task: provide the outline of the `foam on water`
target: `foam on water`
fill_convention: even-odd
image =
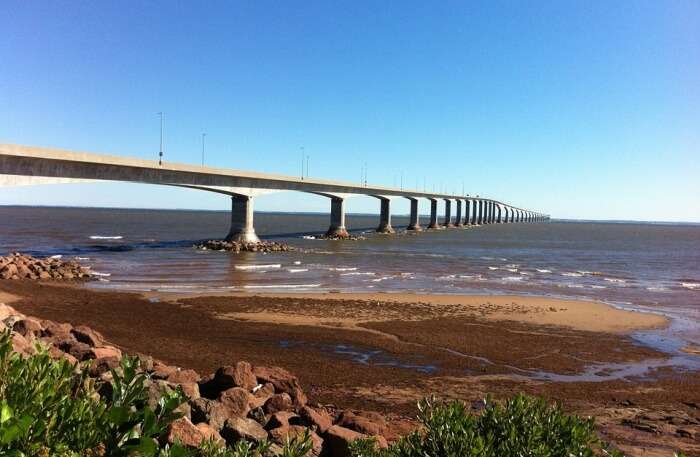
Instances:
[[[107,236],[97,235],[93,235],[88,238],[95,240],[119,240],[123,239],[123,236]]]
[[[281,264],[258,264],[254,265],[235,265],[235,269],[238,270],[257,270],[276,269],[281,268]]]
[[[686,282],[682,282],[681,285],[684,288],[692,290],[700,290],[700,283]]]
[[[290,268],[286,270],[289,272],[292,273],[306,272],[310,270],[303,268]]]
[[[245,289],[294,289],[313,288],[317,288],[321,286],[321,284],[282,284],[264,285],[250,284],[242,286]]]

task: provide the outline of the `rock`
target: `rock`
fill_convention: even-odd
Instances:
[[[270,383],[260,384],[253,389],[253,395],[255,399],[253,408],[262,407],[267,400],[273,395],[275,394],[274,386]]]
[[[160,379],[167,380],[178,371],[178,368],[173,366],[167,365],[161,362],[154,362],[152,373],[152,377],[155,379]]]
[[[358,439],[366,438],[366,436],[362,434],[341,426],[335,425],[329,428],[324,435],[325,450],[326,448],[332,457],[351,457],[349,445],[354,441]]]
[[[108,372],[112,369],[115,369],[120,366],[120,358],[114,357],[103,357],[91,362],[88,373],[92,377],[98,377],[102,374]]]
[[[259,442],[267,438],[267,433],[259,423],[251,419],[243,417],[236,417],[227,419],[220,433],[227,443],[231,445],[240,440]]]
[[[83,361],[93,359],[95,355],[91,348],[88,344],[77,341],[68,340],[62,342],[57,345],[59,349],[73,356],[79,361]]]
[[[121,360],[122,356],[121,350],[112,346],[104,346],[102,347],[95,347],[91,349],[92,355],[93,353],[95,359],[114,359]]]
[[[210,420],[210,415],[211,405],[213,401],[205,398],[201,398],[191,399],[189,402],[191,410],[191,419],[193,423],[208,423]]]
[[[48,346],[48,353],[51,358],[55,360],[61,359],[65,359],[67,361],[72,365],[76,365],[79,361],[73,356],[60,350],[57,346]],[[93,376],[92,374],[89,375]]]
[[[347,410],[342,412],[337,422],[337,424],[363,434],[370,435],[384,435],[387,429],[387,425],[383,418],[380,414],[361,411],[356,412],[348,411]]]
[[[166,443],[171,444],[178,443],[186,447],[193,448],[199,447],[206,438],[207,438],[201,429],[193,424],[189,419],[183,417],[172,422],[168,427],[166,438]]]
[[[12,327],[12,330],[17,333],[18,333],[27,338],[33,338],[39,336],[43,330],[41,324],[37,320],[29,318],[26,318],[15,321]]]
[[[219,402],[234,416],[245,417],[250,412],[254,399],[251,393],[240,387],[235,387],[222,392],[219,398]]]
[[[210,441],[214,443],[222,446],[226,444],[224,439],[221,436],[214,428],[209,425],[205,423],[199,423],[195,425],[200,431],[204,437],[205,441]]]
[[[30,341],[19,333],[13,333],[11,338],[12,340],[12,347],[14,352],[27,356],[35,353],[35,351],[33,346]]]
[[[195,399],[200,398],[199,388],[198,384],[190,382],[186,382],[178,384],[182,389],[183,393],[191,400]]]
[[[269,419],[265,425],[265,430],[270,430],[275,429],[281,427],[288,427],[290,424],[290,419],[299,418],[295,413],[287,411],[280,411],[272,414]]]
[[[315,427],[320,434],[324,433],[333,425],[331,416],[324,410],[318,409],[314,409],[308,406],[304,406],[300,411],[300,416],[311,426]]]
[[[200,377],[196,371],[189,369],[180,370],[182,369],[176,369],[174,372],[169,374],[167,378],[169,382],[180,384],[187,383],[193,383],[195,384],[200,381]]]
[[[283,446],[286,442],[296,438],[301,440],[307,432],[308,433],[312,444],[310,455],[317,456],[321,454],[324,440],[314,432],[305,427],[297,425],[291,425],[277,428],[270,431],[269,433],[271,440]]]
[[[4,321],[7,318],[14,315],[18,315],[21,313],[19,313],[12,307],[3,303],[0,303],[0,321]]]
[[[293,405],[291,397],[286,393],[282,393],[280,394],[276,394],[270,397],[265,403],[263,408],[266,413],[270,414],[281,411],[290,411],[293,409]]]
[[[295,405],[299,407],[304,406],[307,400],[302,390],[297,377],[281,367],[255,367],[253,371],[259,383],[271,383],[277,392],[283,392],[290,395]]]
[[[90,328],[86,326],[79,326],[70,330],[70,331],[78,342],[84,343],[92,347],[99,347],[103,344],[104,339],[101,334]]]
[[[51,321],[42,321],[41,323],[44,329],[41,336],[48,337],[61,338],[65,340],[70,339],[76,339],[71,332],[73,326],[67,323],[61,323],[61,324]]]

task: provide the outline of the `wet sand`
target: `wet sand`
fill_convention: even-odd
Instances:
[[[696,375],[661,369],[643,378],[605,380],[610,371],[606,364],[645,362],[666,359],[666,355],[632,341],[628,332],[666,325],[663,317],[620,310],[598,303],[515,296],[423,296],[408,294],[233,295],[212,297],[150,296],[112,292],[97,292],[81,287],[61,287],[32,283],[0,282],[0,291],[21,297],[11,304],[28,315],[91,326],[127,351],[150,354],[167,362],[208,372],[225,363],[247,360],[254,364],[281,365],[297,374],[315,401],[346,407],[371,409],[413,416],[417,399],[430,394],[473,402],[489,393],[499,398],[523,391],[561,401],[567,409],[583,414],[596,414],[603,434],[635,455],[669,455],[672,449],[681,447],[691,456],[700,451],[700,383]],[[574,375],[585,373],[592,364],[600,368],[572,382],[548,381],[541,374]],[[0,295],[0,302],[11,297]]]

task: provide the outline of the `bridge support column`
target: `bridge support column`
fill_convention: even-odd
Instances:
[[[477,224],[482,226],[483,220],[484,200],[479,200],[478,204]]]
[[[446,227],[453,227],[451,213],[451,200],[447,199],[444,199],[445,205],[445,212],[443,222],[442,226]]]
[[[437,199],[430,198],[431,205],[430,222],[430,223],[428,227],[430,229],[438,229],[439,227],[437,220],[438,219],[437,215],[438,203]]]
[[[471,222],[470,214],[471,212],[471,201],[469,200],[465,200],[464,205],[465,210],[464,213],[464,220],[463,224],[468,226]]]
[[[414,198],[409,198],[410,202],[410,220],[408,225],[407,230],[421,231],[422,229],[419,223],[418,199]]]
[[[457,200],[456,203],[456,210],[454,226],[459,227],[463,226],[462,215],[462,200]]]
[[[496,205],[497,212],[496,221],[499,224],[503,222],[502,217],[502,210],[501,205]]]
[[[226,241],[248,243],[257,243],[261,241],[257,236],[254,229],[253,220],[254,211],[253,210],[253,198],[245,195],[235,195],[231,197],[232,202],[231,219],[231,224],[229,233],[226,238]]]
[[[510,208],[510,223],[514,223],[515,221],[515,210],[514,208]]]
[[[470,223],[470,225],[476,225],[478,222],[478,201],[472,199],[471,203],[472,209],[472,213]]]
[[[345,226],[345,216],[344,199],[339,197],[331,197],[331,203],[330,226],[326,233],[325,237],[342,238],[348,238],[349,236]]]
[[[492,224],[497,222],[496,217],[496,206],[495,202],[491,202],[491,208],[490,212],[491,212],[490,216],[490,220]]]
[[[380,201],[380,222],[376,232],[383,233],[388,233],[386,234],[394,233],[394,230],[391,225],[391,217],[390,206],[391,200],[383,198]]]

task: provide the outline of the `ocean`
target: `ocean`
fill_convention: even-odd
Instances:
[[[533,224],[501,224],[415,233],[401,231],[408,222],[407,217],[392,217],[392,223],[399,233],[390,236],[373,233],[378,223],[377,215],[347,215],[348,230],[367,239],[355,241],[332,241],[311,239],[327,229],[330,216],[322,214],[255,213],[255,228],[260,237],[288,243],[299,250],[289,253],[234,253],[195,250],[192,246],[198,240],[220,238],[228,233],[230,213],[210,211],[28,207],[0,207],[0,254],[17,251],[39,256],[59,255],[78,258],[101,276],[89,287],[143,291],[162,291],[186,293],[206,293],[227,291],[304,292],[342,291],[353,292],[408,292],[442,294],[523,294],[599,300],[620,307],[664,314],[674,319],[673,332],[687,342],[700,345],[700,225],[626,222],[555,221]]]

